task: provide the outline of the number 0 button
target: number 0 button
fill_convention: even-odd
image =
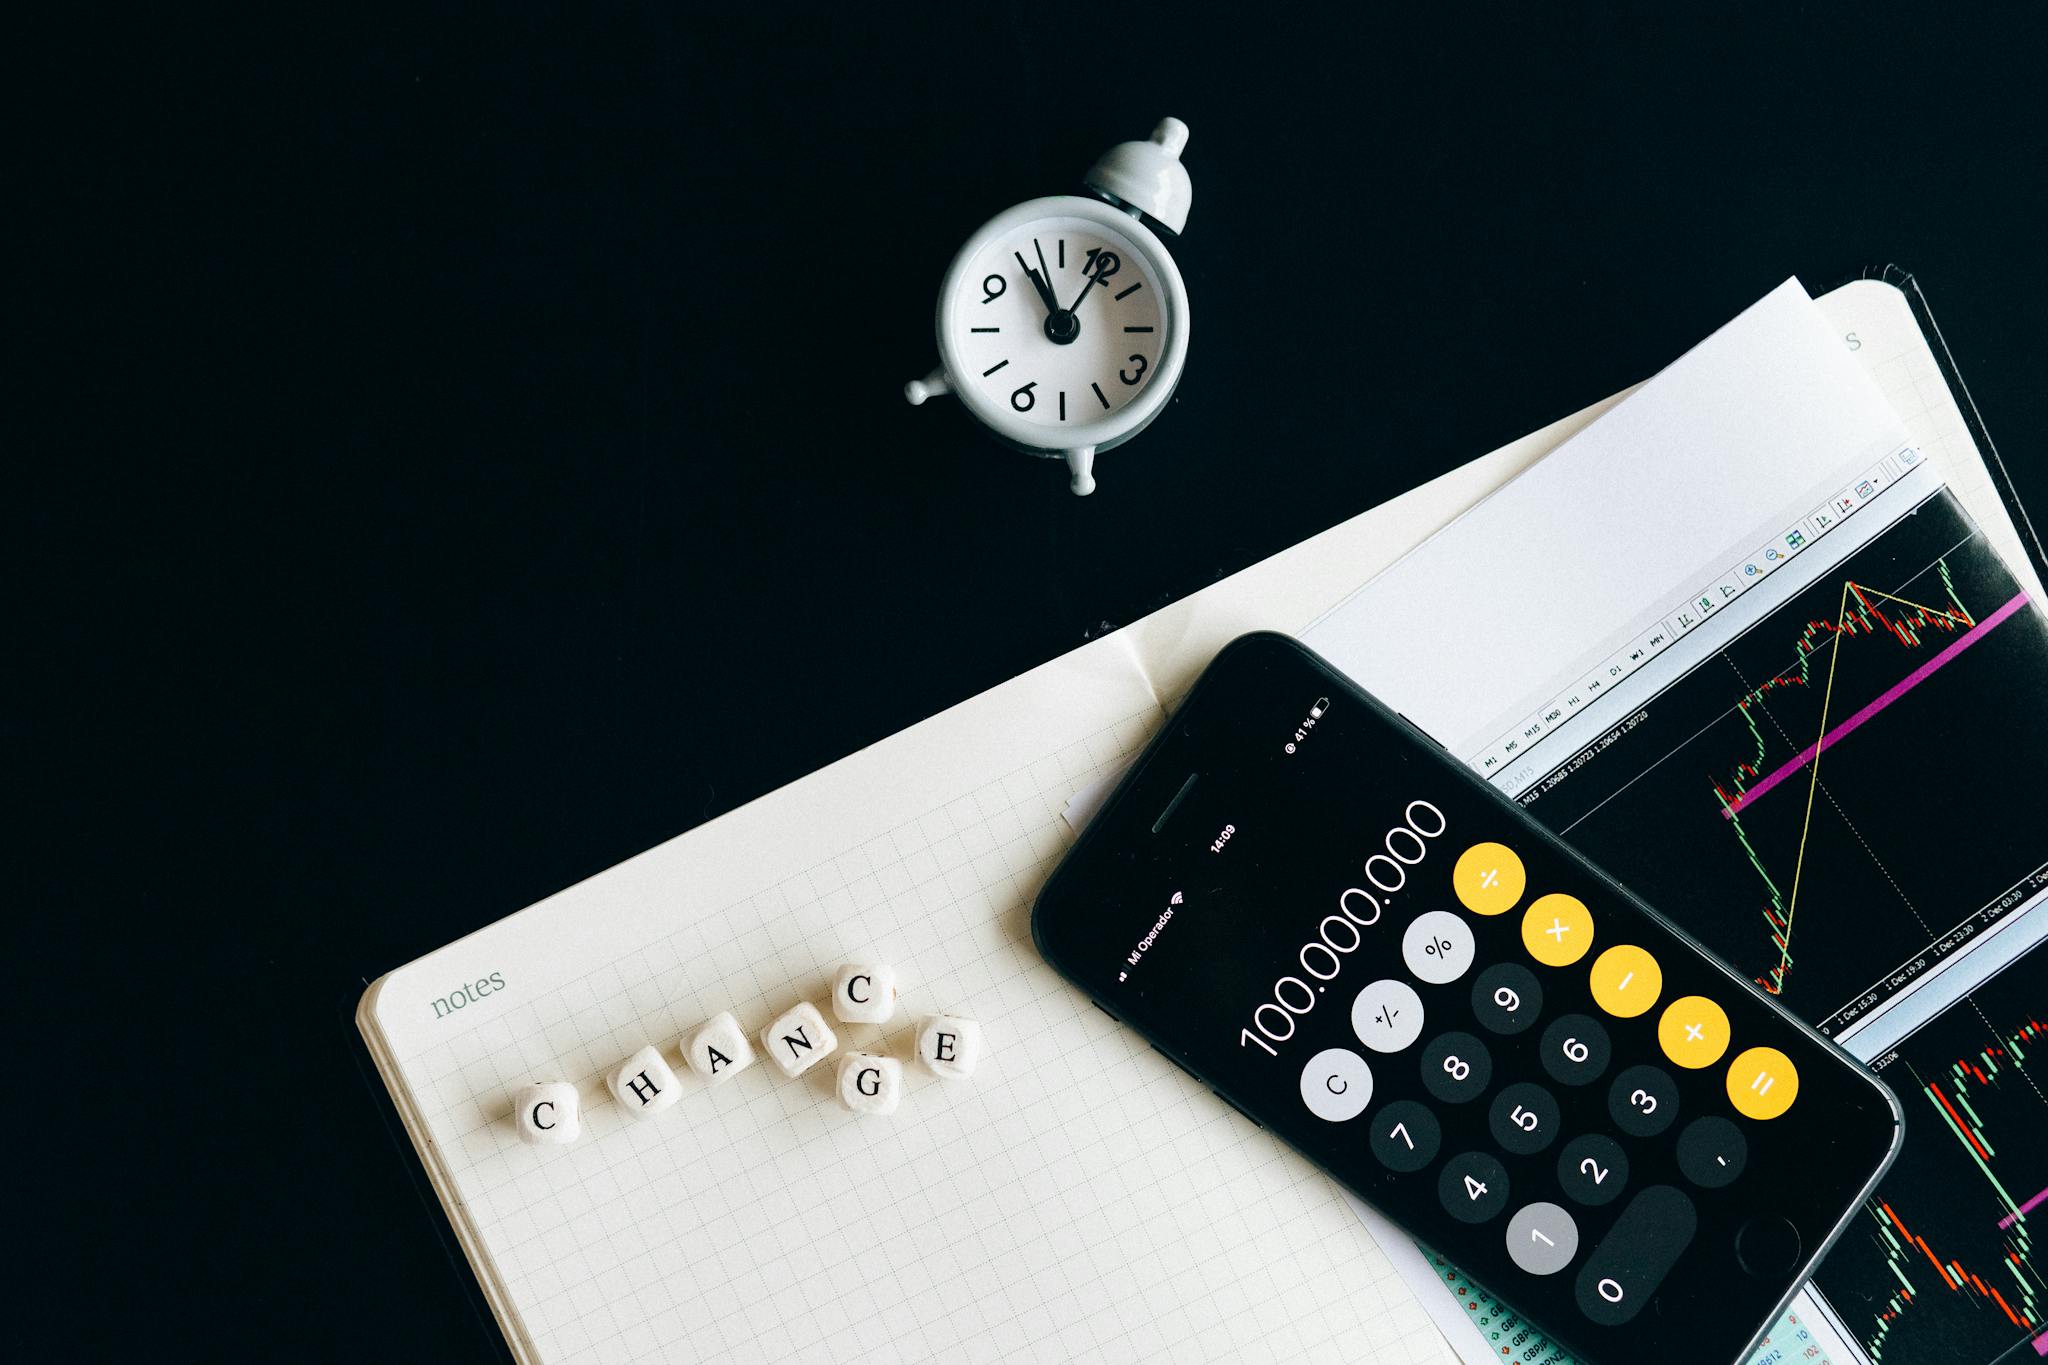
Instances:
[[[1374,1154],[1383,1165],[1397,1172],[1413,1172],[1426,1166],[1437,1156],[1441,1143],[1441,1128],[1433,1113],[1425,1106],[1413,1100],[1398,1100],[1386,1106],[1373,1120],[1370,1144]]]
[[[1498,1160],[1482,1152],[1466,1152],[1453,1157],[1446,1165],[1439,1179],[1439,1200],[1454,1219],[1471,1224],[1482,1223],[1499,1214],[1508,1203],[1509,1185],[1507,1172]]]
[[[1421,1078],[1426,1089],[1439,1100],[1453,1104],[1472,1100],[1484,1092],[1491,1077],[1490,1055],[1481,1040],[1470,1033],[1454,1031],[1440,1035],[1425,1047],[1421,1060]]]

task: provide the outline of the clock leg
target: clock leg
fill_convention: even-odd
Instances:
[[[1068,449],[1063,453],[1071,473],[1071,491],[1078,496],[1087,496],[1095,490],[1096,483],[1092,473],[1092,463],[1097,447],[1087,446]]]
[[[905,398],[913,405],[921,405],[927,398],[946,395],[952,393],[952,387],[944,369],[934,371],[923,379],[910,381],[904,387]]]

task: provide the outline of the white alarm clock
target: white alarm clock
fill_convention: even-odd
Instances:
[[[1157,126],[1150,141],[1121,143],[1098,160],[1083,182],[1103,197],[1058,196],[1029,200],[1001,213],[972,234],[944,278],[935,317],[940,369],[904,387],[910,403],[952,392],[997,438],[1030,454],[1067,460],[1074,494],[1093,492],[1093,456],[1132,438],[1168,404],[1184,365],[1189,333],[1189,303],[1181,275],[1161,239],[1139,218],[1142,213],[1177,235],[1184,226],[1193,190],[1179,155],[1188,138],[1187,126],[1169,117]]]

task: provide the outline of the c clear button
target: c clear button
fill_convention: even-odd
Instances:
[[[1372,1074],[1364,1058],[1350,1050],[1333,1048],[1317,1053],[1306,1065],[1301,1075],[1300,1092],[1305,1106],[1318,1117],[1331,1122],[1348,1121],[1364,1111],[1370,1100],[1373,1088]]]

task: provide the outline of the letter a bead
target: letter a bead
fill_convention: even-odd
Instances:
[[[835,1017],[844,1023],[886,1023],[893,1017],[897,992],[896,971],[891,965],[872,963],[850,963],[841,966],[837,972],[832,1003]]]
[[[851,1052],[843,1055],[837,1065],[836,1086],[839,1101],[844,1108],[855,1113],[885,1115],[897,1110],[902,1091],[902,1064],[893,1058],[862,1052]]]
[[[657,1049],[651,1045],[643,1047],[608,1076],[608,1086],[616,1101],[634,1118],[647,1118],[676,1103],[680,1094],[676,1077]]]
[[[521,1089],[514,1098],[513,1118],[519,1137],[526,1143],[540,1145],[565,1145],[575,1142],[580,1135],[579,1095],[575,1086],[564,1081],[531,1084]]]
[[[808,1002],[801,1002],[768,1025],[762,1032],[761,1039],[765,1051],[783,1075],[794,1078],[801,1075],[836,1049],[837,1039],[819,1011]]]
[[[709,1084],[720,1084],[750,1066],[755,1059],[754,1048],[733,1014],[725,1011],[703,1024],[685,1039],[682,1051],[688,1066]]]

